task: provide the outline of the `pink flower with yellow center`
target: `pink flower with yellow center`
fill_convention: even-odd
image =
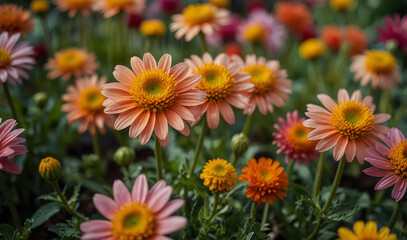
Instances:
[[[201,81],[201,76],[191,74],[189,66],[183,62],[171,67],[172,57],[168,54],[163,55],[157,64],[154,58],[150,53],[145,53],[142,61],[139,57],[134,57],[130,60],[132,70],[120,65],[116,66],[113,76],[120,82],[110,83],[104,85],[102,93],[107,98],[103,104],[106,107],[104,111],[108,114],[119,114],[114,124],[115,130],[121,130],[129,126],[129,137],[134,138],[139,137],[140,144],[144,145],[150,138],[154,130],[162,146],[167,146],[169,141],[168,124],[178,131],[185,135],[189,135],[189,128],[185,121],[196,121],[202,114],[197,107],[205,101],[206,94],[199,90],[193,88]]]
[[[20,144],[26,141],[21,137],[17,137],[25,130],[21,128],[19,129],[12,130],[17,124],[16,120],[10,119],[3,122],[0,126],[0,170],[2,170],[14,174],[20,174],[21,172],[20,168],[14,162],[10,161],[14,156],[23,154],[27,153],[27,148]],[[2,119],[0,117],[0,123],[1,123]]]
[[[325,94],[316,95],[326,109],[313,104],[308,104],[306,115],[310,118],[303,122],[304,126],[314,129],[308,135],[308,140],[319,140],[316,146],[316,150],[320,152],[324,152],[334,147],[333,155],[335,160],[338,161],[345,155],[348,162],[350,162],[356,157],[360,164],[364,164],[364,158],[366,155],[366,147],[370,147],[374,145],[379,135],[387,133],[389,129],[385,126],[377,125],[390,119],[390,114],[373,114],[375,107],[372,101],[374,99],[370,96],[363,98],[359,90],[352,93],[351,98],[345,89],[338,90],[338,104],[332,98]]]
[[[400,201],[405,194],[407,187],[407,142],[405,137],[401,131],[396,128],[391,128],[386,136],[380,136],[380,138],[385,144],[377,142],[374,148],[367,148],[367,155],[364,159],[374,166],[364,170],[363,172],[371,176],[383,178],[375,185],[375,190],[381,190],[394,185],[391,196],[395,199],[396,202]]]
[[[273,112],[273,105],[279,107],[283,107],[285,104],[284,100],[288,99],[287,94],[291,93],[291,81],[287,78],[287,74],[286,70],[280,69],[280,63],[276,60],[267,61],[264,57],[256,57],[254,54],[246,56],[245,63],[240,57],[236,56],[232,57],[232,59],[244,65],[244,66],[240,72],[251,75],[248,81],[254,85],[254,89],[250,93],[249,105],[244,110],[244,114],[251,115],[255,110],[257,106],[261,114],[265,115],[269,112]]]
[[[90,11],[95,0],[54,0],[54,2],[59,10],[62,12],[69,11],[68,14],[69,17],[74,17],[79,10],[84,16],[88,16],[90,15]]]
[[[205,101],[199,107],[202,112],[207,114],[207,121],[209,128],[216,129],[219,123],[220,114],[226,122],[231,125],[235,124],[235,118],[233,110],[230,105],[242,109],[247,108],[249,100],[249,93],[253,88],[253,84],[247,81],[251,75],[239,73],[244,65],[240,62],[231,60],[224,52],[213,59],[209,53],[204,53],[202,59],[196,55],[192,55],[190,59],[185,59],[185,61],[191,68],[194,75],[203,77],[201,81],[196,87],[197,89],[201,90],[207,94]]]
[[[166,182],[160,179],[149,191],[147,180],[144,174],[140,174],[134,182],[131,193],[129,191],[122,181],[116,180],[113,185],[113,192],[114,200],[104,195],[98,194],[94,194],[93,201],[95,207],[107,220],[92,220],[81,223],[80,230],[84,233],[81,240],[106,240],[110,239],[131,240],[137,239],[144,240],[157,240],[172,239],[165,236],[165,235],[179,230],[185,226],[187,222],[186,217],[170,216],[184,204],[184,199],[176,199],[169,201],[172,191],[172,186],[166,186]]]
[[[68,93],[63,95],[62,98],[66,103],[62,107],[62,111],[68,112],[67,118],[69,123],[73,123],[81,120],[78,129],[80,133],[85,132],[88,128],[91,135],[95,135],[97,127],[98,131],[104,134],[104,124],[106,123],[109,127],[113,127],[113,123],[115,119],[114,116],[105,114],[104,111],[103,103],[106,98],[101,93],[103,85],[106,83],[106,77],[102,77],[99,81],[97,76],[93,74],[93,76],[80,79],[76,79],[75,86],[68,86]]]
[[[132,13],[141,14],[145,8],[146,2],[145,4],[145,0],[96,0],[94,6],[93,5],[94,10],[102,12],[105,18],[109,18],[115,15],[121,11],[126,11],[124,12]]]
[[[300,165],[304,161],[308,166],[309,160],[315,160],[318,158],[318,154],[315,148],[317,141],[309,140],[307,139],[307,135],[313,130],[303,125],[304,118],[300,118],[297,110],[292,113],[287,113],[287,117],[285,121],[282,117],[278,119],[280,125],[276,124],[274,126],[278,132],[272,134],[276,139],[272,142],[279,147],[277,154],[286,153],[286,163],[290,162],[294,158]]]

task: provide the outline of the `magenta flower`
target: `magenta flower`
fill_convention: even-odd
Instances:
[[[113,185],[113,190],[114,200],[104,195],[99,194],[95,194],[93,198],[93,202],[96,208],[107,220],[92,220],[84,222],[80,225],[80,229],[84,234],[81,240],[131,239],[170,240],[165,235],[179,230],[185,226],[187,222],[186,218],[179,216],[169,216],[181,207],[184,203],[184,199],[176,199],[168,202],[172,192],[172,186],[166,186],[166,182],[160,179],[149,191],[146,176],[142,173],[135,181],[131,193],[129,191],[121,180],[116,180]]]
[[[363,172],[371,176],[383,178],[375,185],[375,190],[381,190],[394,185],[391,196],[397,202],[404,196],[407,186],[407,142],[402,132],[396,128],[391,128],[386,136],[382,135],[379,138],[387,145],[377,142],[374,148],[367,148],[367,157],[364,159],[374,166],[364,170]]]
[[[384,27],[379,26],[378,25],[377,30],[379,34],[377,41],[381,42],[385,42],[384,43],[388,41],[393,40],[398,44],[398,47],[402,48],[406,53],[407,51],[407,16],[400,17],[400,15],[396,14],[393,18],[393,19],[387,15],[384,20]]]
[[[15,155],[19,155],[27,153],[27,150],[25,146],[19,144],[26,141],[21,137],[17,137],[25,130],[21,128],[19,129],[12,130],[17,124],[16,120],[12,119],[9,119],[0,124],[0,168],[1,170],[15,174],[20,174],[21,172],[20,168],[15,163],[10,161]],[[0,123],[2,119],[0,117]]]

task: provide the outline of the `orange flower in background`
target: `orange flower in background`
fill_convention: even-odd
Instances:
[[[49,60],[45,66],[46,69],[50,71],[46,77],[53,79],[60,77],[65,81],[66,80],[73,76],[77,77],[90,75],[94,74],[99,65],[96,61],[96,55],[89,53],[83,49],[74,48],[70,48],[55,53],[55,58]]]
[[[326,25],[322,30],[321,37],[325,44],[331,49],[336,51],[339,50],[342,43],[341,36],[341,31],[339,27],[335,25]]]
[[[351,56],[362,53],[367,47],[368,45],[368,41],[366,33],[362,30],[356,26],[352,25],[349,25],[346,30],[346,39],[350,46],[348,53]]]
[[[133,13],[140,14],[142,13],[146,6],[146,4],[145,0],[96,0],[94,6],[94,10],[102,12],[105,18],[109,18],[115,15],[121,11],[125,11],[129,13]]]
[[[105,114],[104,111],[103,102],[106,98],[101,93],[103,85],[106,83],[106,77],[101,77],[99,81],[97,76],[94,75],[90,77],[76,80],[75,86],[68,86],[68,93],[63,95],[62,98],[66,103],[62,106],[62,111],[68,112],[67,119],[70,124],[79,121],[81,121],[77,130],[81,133],[85,132],[88,128],[91,135],[95,135],[97,127],[100,133],[104,133],[104,122],[110,127],[113,127],[113,123],[115,119],[114,116]]]
[[[261,157],[258,161],[256,159],[252,159],[247,163],[249,167],[245,167],[242,169],[242,173],[239,178],[240,181],[248,181],[247,189],[245,193],[247,197],[253,199],[251,200],[259,204],[266,201],[271,204],[278,198],[282,200],[287,196],[283,191],[287,191],[289,183],[287,173],[283,172],[285,168],[280,167],[280,163],[270,158]]]
[[[69,11],[68,14],[69,17],[73,18],[78,11],[79,11],[85,16],[89,16],[92,6],[95,1],[96,0],[54,0],[54,2],[59,10],[62,12]]]
[[[8,32],[9,36],[15,33],[20,33],[22,37],[26,37],[26,32],[33,32],[32,26],[35,24],[35,20],[30,19],[30,12],[27,10],[25,10],[20,6],[13,4],[2,4],[0,7],[0,33],[4,31]]]
[[[278,1],[275,6],[275,15],[278,20],[286,25],[293,32],[298,34],[307,29],[312,25],[313,17],[310,11],[305,4],[294,2],[288,2]]]

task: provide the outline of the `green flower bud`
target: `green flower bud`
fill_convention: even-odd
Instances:
[[[60,178],[61,172],[61,166],[60,162],[56,159],[52,157],[46,157],[41,160],[39,167],[39,172],[42,178],[47,181],[50,182],[56,181]]]
[[[238,133],[240,134],[235,134],[232,138],[231,143],[231,147],[234,152],[237,156],[241,156],[244,152],[245,153],[249,146],[249,140],[247,137],[244,133]]]
[[[95,154],[90,154],[88,155],[82,155],[82,159],[84,163],[85,168],[94,168],[99,167],[100,163],[100,162],[97,155]]]
[[[34,93],[33,99],[34,103],[37,108],[42,109],[44,108],[48,100],[48,96],[47,93],[43,92],[39,92],[35,94]]]
[[[125,167],[127,167],[134,161],[135,157],[135,151],[132,149],[126,146],[123,146],[116,150],[116,151],[113,158],[116,163],[120,166]]]

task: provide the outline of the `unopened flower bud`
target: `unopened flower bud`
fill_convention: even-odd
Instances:
[[[237,156],[241,156],[244,152],[245,153],[249,146],[249,140],[247,137],[244,133],[238,133],[240,134],[235,134],[232,138],[231,143],[231,147],[234,152]]]
[[[42,178],[47,181],[50,182],[56,181],[60,178],[61,172],[61,166],[60,162],[56,159],[52,157],[46,157],[41,160],[39,167],[39,172]]]
[[[113,158],[114,158],[114,160],[119,166],[126,167],[128,166],[134,161],[135,157],[135,151],[129,147],[123,146],[116,150],[116,151]]]
[[[44,108],[48,100],[48,96],[47,93],[43,92],[39,92],[35,94],[34,93],[33,99],[34,103],[37,108],[42,109]]]
[[[90,168],[90,169],[98,167],[100,164],[100,162],[98,156],[95,154],[91,154],[87,155],[82,155],[82,159],[84,163],[85,168]]]

